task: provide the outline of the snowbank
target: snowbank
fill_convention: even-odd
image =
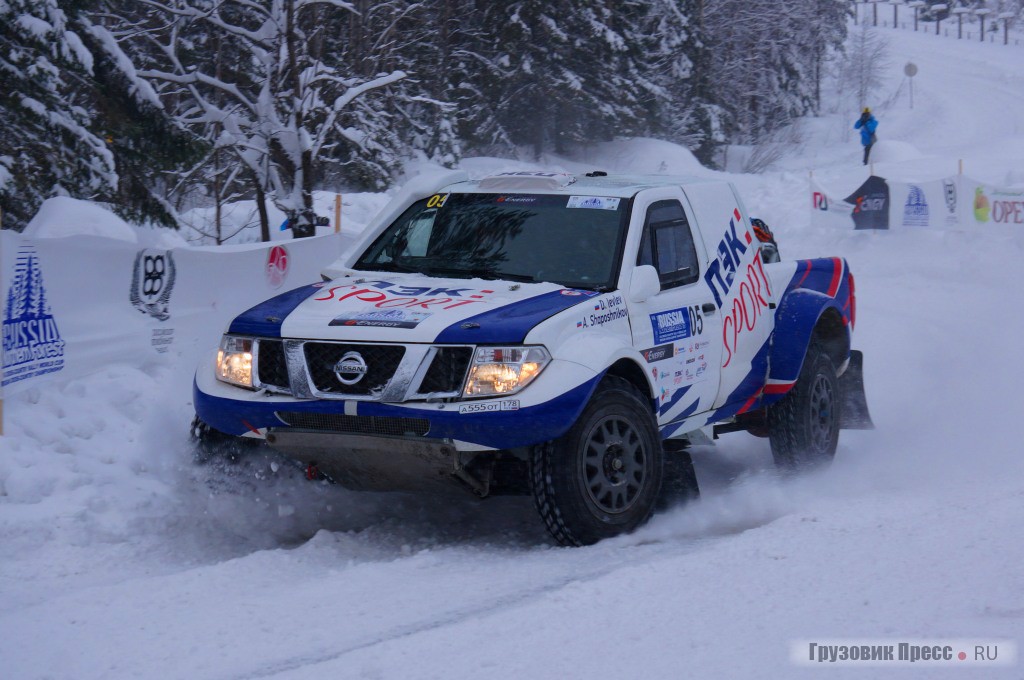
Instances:
[[[46,200],[22,232],[27,237],[36,239],[57,238],[76,235],[95,236],[137,243],[136,231],[126,222],[106,208],[98,204],[68,197],[55,197]]]

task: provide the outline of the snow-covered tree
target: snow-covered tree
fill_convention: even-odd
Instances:
[[[89,79],[92,75],[94,60],[64,7],[74,3],[63,0],[0,0],[0,171],[0,206],[3,210],[5,227],[22,228],[44,199],[56,193],[72,193],[81,198],[97,198],[109,195],[118,185],[114,157],[104,140],[90,129],[91,110]]]
[[[155,84],[162,100],[184,125],[217,130],[215,145],[231,151],[253,177],[257,198],[263,190],[276,205],[307,227],[312,216],[312,193],[321,161],[345,144],[371,151],[377,150],[378,137],[387,130],[387,119],[378,108],[361,106],[361,99],[374,90],[400,81],[405,72],[384,69],[366,77],[336,58],[335,31],[355,13],[352,4],[339,0],[138,0],[148,8],[148,19],[140,23],[133,39],[149,43],[135,50],[149,59],[139,74]],[[215,40],[224,42],[239,60],[218,70],[207,49]],[[381,166],[377,180],[384,181],[390,168]],[[269,236],[263,215],[264,237]]]
[[[841,48],[844,39],[848,6],[840,0],[797,0],[781,3],[770,0],[704,0],[704,34],[709,44],[708,70],[714,84],[714,100],[726,114],[728,130],[733,141],[750,143],[790,123],[795,118],[815,111],[820,101],[819,85],[822,75],[822,64],[831,52]]]
[[[872,104],[873,93],[881,86],[885,72],[889,65],[889,50],[887,40],[875,29],[865,23],[858,27],[852,36],[847,54],[840,71],[840,86],[854,101],[848,103],[845,108],[851,108],[855,106],[858,110]]]

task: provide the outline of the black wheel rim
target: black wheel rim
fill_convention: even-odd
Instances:
[[[812,387],[810,395],[810,425],[811,441],[814,451],[821,453],[830,450],[836,426],[836,407],[834,386],[826,376],[818,375]]]
[[[647,479],[648,455],[641,435],[629,421],[620,416],[613,415],[604,418],[594,425],[585,441],[581,461],[583,480],[588,496],[595,506],[605,513],[616,514],[628,511],[636,502]]]

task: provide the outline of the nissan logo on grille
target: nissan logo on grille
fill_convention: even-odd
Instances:
[[[342,384],[349,385],[353,385],[361,381],[368,371],[367,365],[360,353],[353,351],[345,353],[335,365],[333,370],[336,377]]]

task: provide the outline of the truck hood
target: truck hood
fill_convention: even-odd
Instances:
[[[410,274],[390,274],[384,279],[347,277],[298,288],[261,303],[235,318],[228,331],[244,335],[367,342],[478,344],[520,344],[532,328],[546,319],[597,295],[594,291],[570,289],[551,283],[520,283],[474,279],[446,279]]]

